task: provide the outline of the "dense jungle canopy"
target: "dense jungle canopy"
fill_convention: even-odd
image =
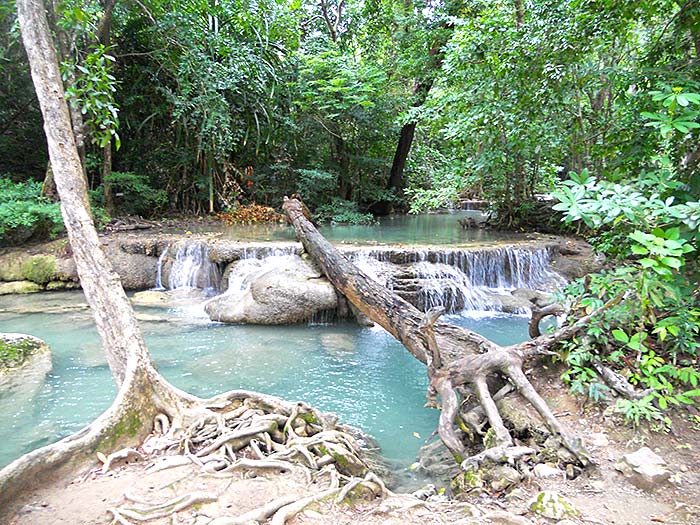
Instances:
[[[156,216],[175,211],[193,213],[225,210],[238,203],[279,204],[282,195],[299,192],[320,217],[341,222],[369,220],[366,213],[402,209],[420,211],[457,204],[462,197],[483,198],[519,217],[531,210],[535,194],[550,192],[557,181],[584,170],[603,181],[630,182],[655,170],[673,171],[688,200],[696,200],[700,186],[697,111],[699,107],[700,9],[694,1],[508,1],[450,0],[437,2],[380,0],[260,1],[67,1],[47,3],[74,115],[74,126],[95,205],[111,213]],[[0,175],[15,182],[43,181],[47,166],[45,139],[11,0],[0,3]]]

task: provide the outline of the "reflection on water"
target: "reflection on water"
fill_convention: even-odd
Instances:
[[[465,229],[460,226],[459,220],[468,217],[483,220],[483,214],[479,211],[456,211],[451,213],[418,215],[402,215],[383,217],[374,225],[344,225],[319,227],[320,232],[331,242],[371,244],[435,244],[439,245],[506,240],[518,238],[518,234],[499,232],[477,228]],[[216,229],[225,237],[248,241],[293,241],[295,237],[291,226],[283,224],[260,224],[256,225],[236,225],[223,227]],[[211,232],[211,227],[207,225],[206,230]]]
[[[261,391],[293,400],[303,400],[321,409],[338,413],[342,421],[363,429],[378,440],[385,458],[404,468],[413,462],[419,448],[436,427],[438,412],[423,408],[427,379],[424,366],[383,330],[362,328],[350,323],[321,326],[237,326],[203,322],[185,316],[185,309],[166,312],[169,322],[145,321],[141,323],[147,343],[161,373],[177,386],[199,396],[208,396],[227,390],[241,388]],[[69,434],[93,419],[111,403],[116,391],[88,310],[73,309],[65,313],[26,313],[46,303],[80,304],[83,300],[79,292],[36,295],[13,299],[7,309],[24,309],[24,313],[0,312],[0,331],[29,333],[47,341],[53,349],[53,367],[44,384],[32,398],[20,403],[4,403],[0,419],[0,465],[4,465],[20,454]],[[450,321],[463,324],[503,344],[523,340],[527,333],[526,318],[510,316],[472,318],[450,316]]]

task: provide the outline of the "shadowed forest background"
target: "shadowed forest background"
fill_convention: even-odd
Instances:
[[[392,210],[423,211],[456,205],[464,198],[486,199],[502,211],[501,222],[515,226],[535,209],[534,195],[551,191],[558,180],[585,171],[606,181],[627,182],[657,170],[674,171],[688,201],[698,199],[698,141],[700,10],[693,1],[453,1],[439,2],[331,0],[278,2],[128,1],[71,1],[50,3],[50,15],[74,115],[73,122],[95,205],[110,213],[157,217],[171,212],[194,213],[224,211],[240,203],[278,204],[282,195],[299,192],[320,218],[337,222],[362,222]],[[0,175],[14,182],[43,182],[48,161],[38,106],[32,89],[12,1],[0,4]]]

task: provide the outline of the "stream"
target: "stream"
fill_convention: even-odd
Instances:
[[[399,471],[405,471],[415,460],[418,450],[436,428],[438,411],[423,408],[427,383],[426,369],[382,328],[361,328],[352,322],[324,325],[262,326],[226,325],[208,321],[196,303],[188,307],[166,310],[136,309],[146,320],[141,321],[144,337],[160,372],[177,386],[199,396],[208,396],[231,389],[250,389],[280,396],[290,400],[303,400],[323,410],[336,412],[342,421],[357,427],[376,438],[383,457]],[[55,441],[81,428],[109,406],[116,392],[89,310],[78,307],[85,300],[79,291],[10,297],[2,306],[19,313],[0,313],[0,331],[29,333],[45,340],[52,348],[53,368],[44,381],[37,380],[0,399],[0,466],[33,449]],[[473,315],[451,315],[448,320],[472,329],[502,344],[513,343],[527,338],[527,317],[500,314]]]
[[[219,288],[222,269],[209,262],[200,242],[182,247],[174,256],[167,287],[183,298],[169,307],[135,307],[146,342],[159,371],[176,386],[202,398],[233,389],[249,389],[309,403],[322,410],[337,413],[341,421],[359,428],[376,439],[381,454],[405,486],[422,484],[410,469],[419,451],[436,428],[439,411],[424,408],[427,381],[426,368],[380,327],[365,328],[351,322],[317,323],[284,326],[228,325],[211,321],[204,311],[202,294],[189,289],[204,273],[209,290]],[[116,392],[89,309],[81,292],[55,292],[18,296],[3,296],[0,305],[0,332],[26,333],[44,339],[52,349],[52,370],[45,376],[31,378],[12,389],[0,392],[0,468],[22,454],[55,441],[82,428],[110,405]],[[443,319],[475,331],[504,346],[526,340],[528,316],[499,313],[483,299],[487,291],[505,292],[522,287],[539,289],[550,281],[560,284],[561,278],[550,269],[548,252],[504,248],[481,253],[447,252],[428,263],[428,252],[415,253],[414,275],[424,288],[419,293],[422,306],[446,305],[451,313]],[[335,227],[331,238],[368,242],[430,242],[436,245],[457,242],[493,242],[493,232],[463,230],[455,224],[462,214],[396,218],[368,227]],[[285,226],[246,227],[246,238],[277,239],[290,233]],[[255,271],[284,262],[284,256],[251,252],[245,256],[260,261],[249,266]],[[354,261],[370,275],[383,258],[382,252],[368,252]],[[227,285],[234,289],[245,287],[247,272],[232,272]],[[161,287],[161,255],[153,283]],[[240,235],[234,227],[228,234]]]

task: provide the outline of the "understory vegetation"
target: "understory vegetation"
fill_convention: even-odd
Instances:
[[[299,192],[321,221],[362,223],[373,220],[370,215],[399,209],[420,212],[459,205],[465,198],[489,200],[498,224],[512,228],[542,227],[551,211],[538,200],[570,172],[587,172],[598,180],[622,184],[651,169],[663,149],[672,168],[680,172],[689,196],[699,194],[697,101],[700,46],[700,8],[692,2],[507,1],[455,0],[440,3],[381,1],[261,2],[171,3],[154,0],[129,4],[72,0],[49,7],[85,176],[96,203],[113,216],[128,214],[156,217],[169,213],[218,213],[251,203],[279,207],[281,196]],[[39,113],[17,27],[13,0],[0,1],[0,76],[0,171],[19,183],[47,179],[47,160]],[[48,179],[44,195],[56,198]],[[556,230],[558,219],[545,227]]]

